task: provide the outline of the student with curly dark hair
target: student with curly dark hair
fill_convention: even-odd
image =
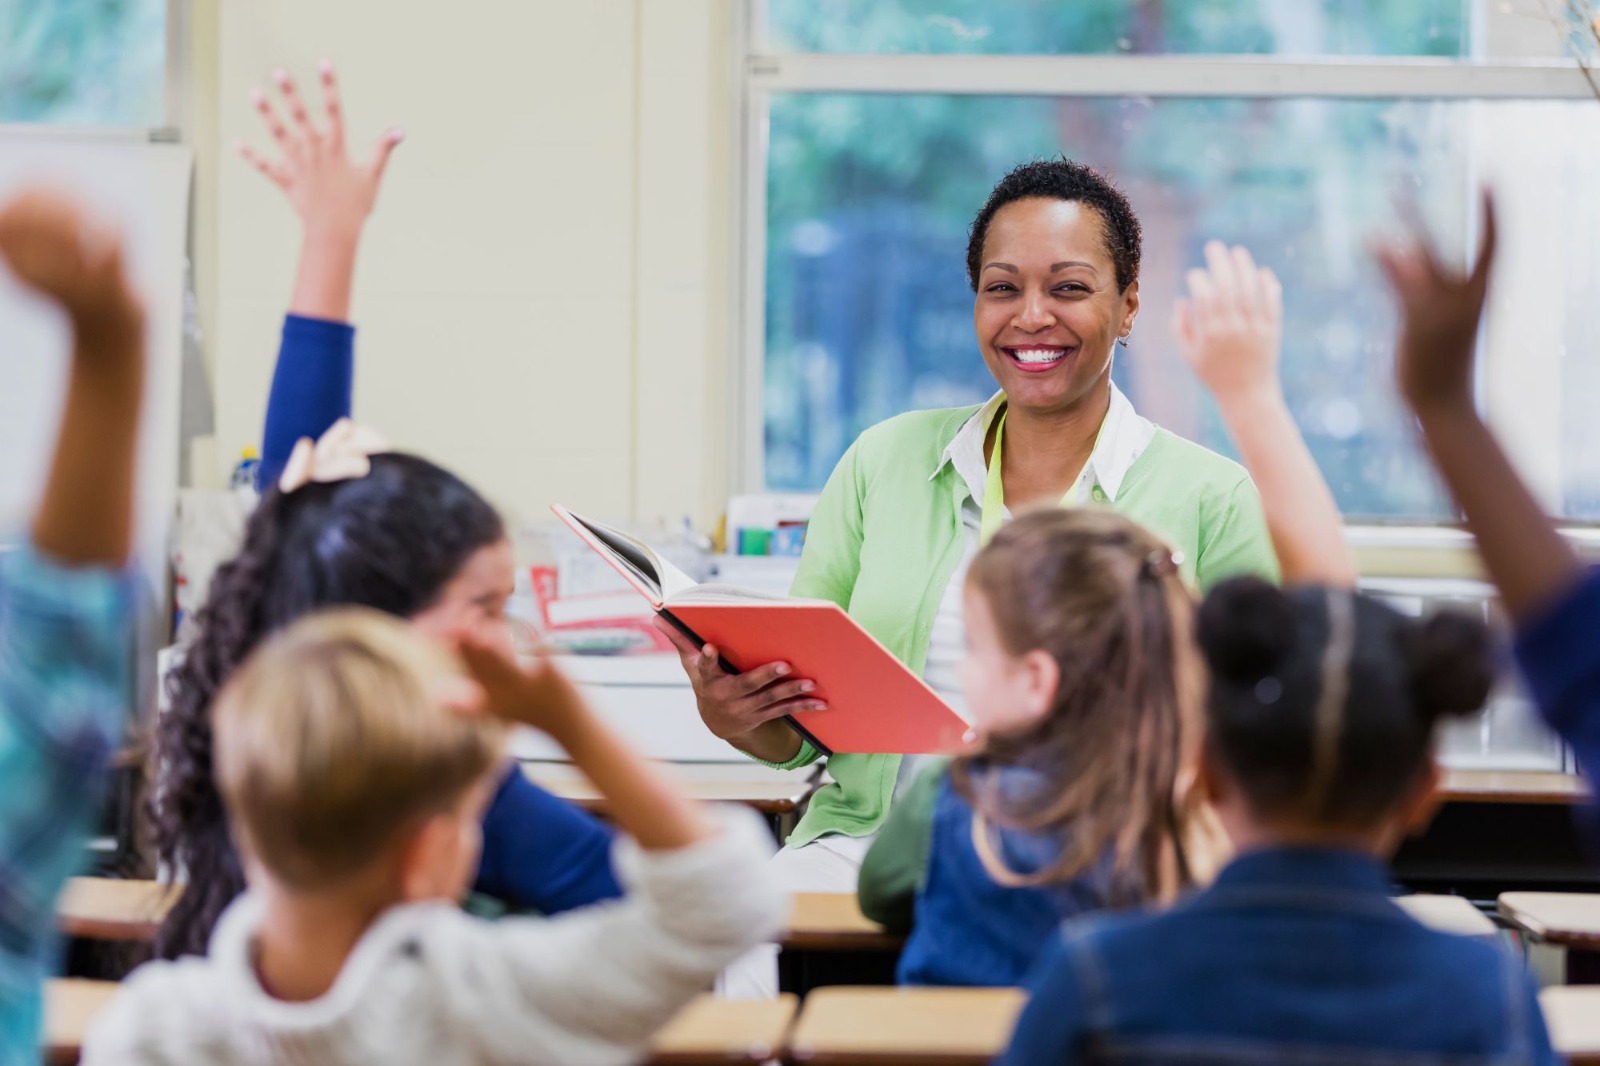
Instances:
[[[357,242],[399,133],[385,134],[372,158],[358,164],[346,156],[336,82],[326,64],[321,71],[328,113],[322,129],[314,128],[292,81],[281,71],[277,77],[291,111],[292,132],[259,92],[255,101],[283,154],[278,160],[243,151],[285,193],[304,223],[304,240],[269,409],[263,463],[272,472],[237,557],[218,569],[197,619],[197,635],[166,682],[169,704],[154,732],[150,812],[157,857],[184,886],[156,941],[159,955],[204,954],[213,925],[245,884],[213,775],[211,709],[215,695],[240,663],[267,637],[319,608],[340,605],[367,606],[410,620],[422,631],[446,640],[466,635],[507,643],[503,608],[513,586],[513,555],[501,518],[490,504],[461,479],[422,458],[398,453],[346,456],[359,470],[308,469],[281,488],[276,479],[298,439],[319,437],[349,411],[353,330],[346,323]],[[611,832],[587,814],[537,788],[514,769],[503,774],[483,822],[484,844],[475,887],[516,907],[556,913],[620,894],[610,861]]]
[[[1163,537],[1185,558],[1184,575],[1204,587],[1235,573],[1277,573],[1255,486],[1241,466],[1159,428],[1138,414],[1111,382],[1114,349],[1132,331],[1139,309],[1139,225],[1129,202],[1110,182],[1086,166],[1063,159],[1026,164],[1005,175],[975,218],[969,254],[977,348],[1000,390],[980,406],[908,413],[867,430],[844,455],[817,502],[792,594],[836,601],[901,660],[959,707],[963,573],[980,546],[1014,513],[1026,505],[1109,506]],[[871,836],[884,821],[900,777],[901,756],[840,752],[828,760],[832,782],[819,790],[779,858],[794,890],[851,891]],[[741,750],[776,767],[799,768],[820,757],[778,718],[818,706],[806,679],[789,676],[787,663],[772,663],[735,676],[721,671],[714,648],[697,648],[673,633],[708,729]],[[775,989],[775,966],[741,968],[752,981],[729,981],[729,990],[758,994]]]

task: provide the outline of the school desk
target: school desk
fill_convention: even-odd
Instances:
[[[659,766],[691,797],[706,802],[738,803],[752,808],[772,822],[780,841],[794,825],[802,804],[816,786],[815,775],[802,771],[778,771],[754,763],[736,762],[699,763],[657,762]],[[554,794],[598,814],[605,815],[606,802],[594,787],[570,762],[528,760],[521,763],[524,774],[532,781]]]
[[[1497,928],[1493,921],[1468,900],[1460,896],[1423,894],[1396,897],[1395,902],[1421,923],[1437,930],[1458,935],[1491,937],[1496,934]]]
[[[58,900],[56,909],[57,927],[64,935],[99,940],[151,940],[177,894],[177,887],[153,881],[78,877],[69,880]]]
[[[783,991],[804,994],[821,985],[854,984],[892,984],[904,937],[890,933],[861,913],[855,893],[798,893],[794,895],[790,917],[780,941],[779,984]]]
[[[1588,851],[1576,809],[1590,795],[1583,779],[1574,774],[1532,771],[1452,770],[1445,773],[1439,810],[1421,833],[1404,841],[1391,863],[1394,878],[1409,891],[1454,894],[1489,903],[1505,892],[1534,888],[1600,892],[1600,873]]]
[[[1025,1000],[1022,990],[1011,988],[871,988],[831,987],[815,990],[805,1000],[789,1041],[788,1062],[801,1066],[982,1066],[1005,1047]]]
[[[106,1006],[118,988],[117,982],[55,977],[47,982],[44,997],[44,1061],[51,1066],[69,1066],[78,1062],[83,1041],[93,1020]]]
[[[1554,1048],[1568,1060],[1570,1066],[1600,1066],[1600,987],[1549,987],[1540,993],[1539,999]]]
[[[1600,895],[1585,893],[1509,892],[1498,897],[1499,911],[1506,919],[1536,940],[1566,949],[1566,968],[1567,984],[1600,985]]]
[[[781,995],[772,1000],[728,1000],[707,994],[692,1001],[658,1033],[652,1044],[649,1066],[757,1066],[778,1059],[798,1008],[798,998],[792,995]]]

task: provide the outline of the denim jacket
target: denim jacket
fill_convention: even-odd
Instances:
[[[1112,906],[1114,900],[1138,899],[1142,894],[1136,886],[1116,884],[1107,860],[1066,882],[1035,886],[998,884],[986,869],[973,842],[973,809],[944,776],[940,782],[933,810],[931,848],[925,879],[916,899],[915,922],[900,960],[897,977],[901,984],[932,985],[1009,986],[1020,983],[1050,943],[1053,932],[1066,918]],[[1057,835],[1005,830],[994,833],[998,854],[1008,869],[1027,877],[1057,861],[1066,842]],[[992,785],[1003,793],[1017,795],[1049,785],[1047,778],[1015,767],[994,771]]]
[[[1005,1066],[1051,1063],[1263,1063],[1487,1066],[1560,1061],[1551,1048],[1532,982],[1519,961],[1490,940],[1439,933],[1415,922],[1388,898],[1385,867],[1368,856],[1335,850],[1277,849],[1244,854],[1227,867],[1212,886],[1163,913],[1110,914],[1067,923],[1030,982],[1031,999],[1000,1062]]]

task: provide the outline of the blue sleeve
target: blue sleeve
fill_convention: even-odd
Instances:
[[[1080,1060],[1085,1032],[1085,1005],[1072,955],[1073,947],[1064,936],[1058,935],[1025,984],[1029,999],[1019,1018],[1007,1048],[995,1061],[998,1066],[1065,1066]]]
[[[1536,1066],[1561,1066],[1565,1061],[1553,1048],[1544,1016],[1538,998],[1538,987],[1531,974],[1523,973],[1524,998],[1523,1015],[1529,1027],[1529,1061]]]
[[[1600,630],[1600,571],[1591,571],[1581,582],[1566,592],[1559,600],[1522,627],[1516,635],[1515,653],[1532,697],[1543,719],[1573,748],[1580,768],[1591,781],[1600,780],[1600,689],[1600,645],[1594,638]]]
[[[267,406],[257,487],[275,484],[297,441],[306,437],[316,440],[338,419],[350,416],[352,405],[354,328],[350,324],[289,314],[285,318],[282,340]]]
[[[612,831],[592,815],[536,786],[514,765],[497,791],[483,821],[483,853],[475,889],[504,901],[515,908],[554,914],[623,895],[611,863]]]

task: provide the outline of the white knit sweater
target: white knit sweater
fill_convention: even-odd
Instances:
[[[262,991],[250,962],[250,944],[260,919],[261,902],[247,893],[222,914],[206,957],[146,964],[131,975],[87,1036],[83,1064],[370,1064],[522,1063],[620,1065],[640,1060],[654,1032],[735,957],[776,933],[786,914],[785,899],[768,872],[764,830],[748,812],[727,812],[718,836],[682,850],[651,853],[619,837],[614,860],[628,897],[548,919],[476,920],[445,901],[393,907],[359,940],[330,991],[315,1001],[275,1001]]]

